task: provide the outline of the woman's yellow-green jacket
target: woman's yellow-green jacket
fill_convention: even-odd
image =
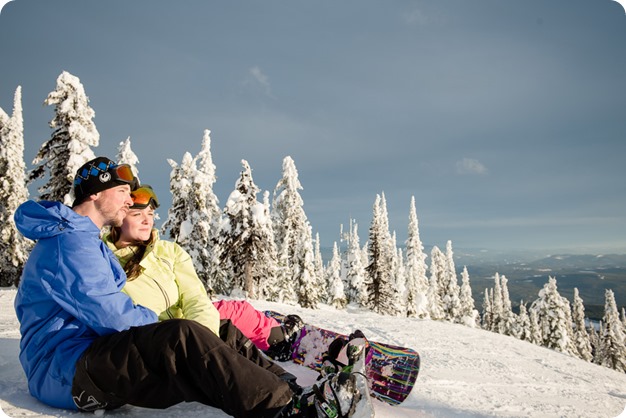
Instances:
[[[129,295],[135,304],[149,308],[159,316],[159,320],[182,318],[194,320],[204,325],[219,336],[220,315],[208,296],[204,286],[196,274],[191,257],[185,250],[176,243],[159,239],[158,230],[152,229],[153,242],[148,246],[140,263],[143,271],[137,278],[127,281],[122,291]],[[137,245],[118,249],[110,239],[110,235],[106,233],[102,238],[118,259],[123,267],[137,250]]]

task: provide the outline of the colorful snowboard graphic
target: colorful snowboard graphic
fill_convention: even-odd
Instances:
[[[392,405],[396,405],[404,401],[413,387],[418,375],[420,364],[419,354],[413,349],[391,345],[373,341],[369,341],[369,350],[366,360],[366,372],[370,388],[371,395]],[[293,361],[298,364],[303,365],[315,370],[320,371],[323,357],[332,341],[339,337],[347,340],[349,336],[332,331],[320,328],[306,323],[298,338],[293,345]],[[282,322],[285,315],[272,311],[265,311],[266,315]]]

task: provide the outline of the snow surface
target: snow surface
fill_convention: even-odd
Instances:
[[[347,333],[359,328],[371,339],[411,347],[420,352],[422,360],[422,369],[412,393],[402,405],[393,407],[375,400],[376,417],[626,417],[626,375],[525,342],[497,334],[450,323],[383,316],[350,307],[344,312],[322,305],[319,311],[263,301],[251,301],[256,308],[299,314],[306,322]],[[18,324],[13,307],[16,289],[2,288],[0,294],[0,417],[84,417],[88,414],[51,408],[40,403],[29,395],[25,378],[18,360],[19,342]],[[176,405],[166,410],[153,410],[127,406],[119,410],[106,412],[105,417],[178,417],[201,416],[211,418],[227,417],[222,411],[196,403]],[[285,362],[286,369],[297,375],[301,384],[311,384],[317,376],[308,369]]]

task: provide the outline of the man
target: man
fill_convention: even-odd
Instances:
[[[190,320],[170,320],[158,323],[155,313],[144,307],[134,305],[129,297],[120,291],[127,278],[116,258],[98,236],[103,226],[119,226],[133,202],[129,194],[138,184],[129,166],[116,164],[107,158],[99,157],[81,166],[74,181],[75,200],[72,209],[58,202],[25,202],[16,210],[15,221],[20,232],[37,242],[25,266],[14,304],[21,331],[20,360],[26,374],[30,393],[44,403],[55,407],[85,411],[117,408],[125,404],[154,408],[165,408],[184,401],[196,401],[219,408],[236,417],[317,416],[316,411],[329,410],[320,417],[335,415],[342,406],[345,412],[353,400],[325,400],[323,393],[333,393],[339,386],[351,388],[355,377],[341,373],[319,384],[315,389],[305,390],[292,383],[293,391],[288,383],[237,353],[206,327]]]

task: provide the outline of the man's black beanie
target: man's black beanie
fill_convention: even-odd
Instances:
[[[79,168],[76,173],[73,185],[75,199],[73,204],[74,206],[82,202],[86,197],[104,190],[129,183],[119,180],[108,171],[117,165],[115,162],[105,157],[98,157],[89,161]],[[131,184],[131,188],[137,187]]]

